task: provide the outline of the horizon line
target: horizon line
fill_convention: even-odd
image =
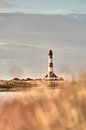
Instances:
[[[7,11],[0,11],[0,14],[21,14],[34,15],[55,15],[53,16],[60,15],[64,15],[62,16],[66,15],[64,16],[69,15],[86,15],[86,13],[73,13],[75,12],[67,13],[45,13],[35,12],[29,13],[29,12],[15,11],[11,11],[13,12]]]

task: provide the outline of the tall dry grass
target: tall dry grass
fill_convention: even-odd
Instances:
[[[41,84],[40,84],[38,88],[34,88],[29,90],[25,92],[24,91],[20,92],[12,92],[4,93],[3,96],[0,96],[0,130],[86,130],[86,80],[80,79],[78,81],[74,81],[70,82],[66,81],[58,84],[57,88],[53,89],[51,88],[47,88],[45,83],[42,87]]]

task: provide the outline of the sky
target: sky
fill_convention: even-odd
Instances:
[[[30,13],[35,13],[50,14],[62,14],[77,13],[86,14],[86,0],[0,0],[0,12],[15,12]]]
[[[74,75],[80,72],[80,70],[84,70],[86,67],[86,12],[86,0],[0,0],[0,79],[6,79],[16,77],[23,77],[21,78],[29,77],[33,77],[37,78],[42,77],[47,74],[48,53],[49,49],[52,49],[54,54],[54,70],[57,75],[62,75],[66,73],[70,75]],[[45,15],[47,14],[51,14],[53,15]],[[36,14],[41,14],[39,15]]]

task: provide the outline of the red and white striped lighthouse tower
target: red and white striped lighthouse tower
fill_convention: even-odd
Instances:
[[[53,54],[52,50],[50,50],[48,56],[48,78],[52,78],[51,77],[53,73]]]
[[[49,50],[48,59],[48,73],[45,77],[45,79],[58,79],[58,76],[55,75],[53,71],[53,54],[52,50]]]
[[[49,50],[48,57],[48,73],[44,78],[44,79],[49,80],[54,80],[63,81],[64,79],[63,78],[56,75],[53,71],[53,51],[51,50]]]

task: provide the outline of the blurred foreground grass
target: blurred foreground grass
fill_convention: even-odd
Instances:
[[[86,80],[84,79],[85,80],[79,79],[81,80],[69,82],[65,81],[65,82],[59,84],[57,88],[54,89],[45,87],[47,86],[46,85],[45,83],[44,86],[42,86],[41,85],[41,83],[38,88],[33,88],[29,90],[20,92],[5,92],[3,93],[3,97],[0,96],[0,130],[86,130]],[[11,93],[11,97],[10,95]]]

